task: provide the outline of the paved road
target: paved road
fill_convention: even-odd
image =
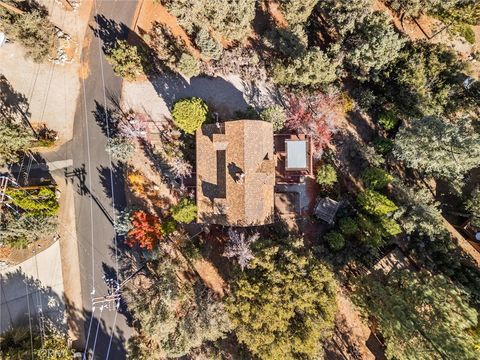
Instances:
[[[110,171],[113,171],[114,179],[113,183],[115,207],[122,209],[125,203],[122,176],[116,178],[115,168],[111,169],[109,157],[105,150],[107,140],[105,125],[105,103],[109,106],[109,95],[120,95],[122,82],[120,78],[116,77],[106,60],[100,47],[105,39],[120,35],[124,39],[128,34],[125,26],[130,26],[134,17],[137,1],[97,1],[97,6],[93,10],[91,22],[94,28],[100,28],[100,34],[92,29],[87,29],[87,44],[90,36],[90,44],[84,51],[84,62],[88,62],[89,76],[85,81],[77,106],[74,127],[74,137],[71,147],[74,169],[78,169],[77,176],[71,175],[77,187],[78,192],[75,196],[75,204],[77,235],[79,245],[82,297],[86,315],[85,330],[88,341],[86,348],[94,353],[94,359],[125,359],[125,342],[131,331],[124,316],[114,311],[96,309],[92,310],[91,293],[95,289],[95,296],[104,296],[107,292],[107,287],[102,277],[105,273],[114,272],[116,268],[114,230],[111,222],[115,215],[111,193],[112,185]]]

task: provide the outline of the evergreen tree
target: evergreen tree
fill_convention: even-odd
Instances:
[[[414,119],[401,128],[395,139],[395,146],[393,152],[397,159],[404,161],[406,165],[434,177],[460,181],[466,173],[480,164],[480,136],[474,129],[470,120],[463,118],[453,122],[436,117],[427,117],[422,119]]]
[[[303,249],[303,244],[293,239],[286,239],[275,243],[260,241],[261,247],[245,272],[238,274],[234,282],[231,296],[228,302],[228,307],[238,340],[247,346],[253,354],[263,360],[272,359],[310,359],[315,357],[321,349],[321,341],[332,328],[335,310],[335,283],[331,271]]]
[[[0,165],[17,162],[19,159],[19,153],[26,151],[31,145],[34,139],[30,132],[25,127],[6,121],[2,121],[0,118]]]
[[[325,20],[327,23],[332,25],[340,36],[345,36],[352,32],[357,26],[363,22],[366,16],[370,14],[373,0],[322,0],[317,3],[319,8],[324,15]]]
[[[337,79],[336,70],[336,65],[333,61],[329,59],[327,55],[318,48],[311,48],[302,55],[294,59],[286,66],[282,64],[277,64],[274,68],[274,80],[280,84],[290,86],[313,86],[326,85],[332,83]]]
[[[177,274],[178,268],[169,258],[167,254],[162,253],[157,260],[151,261],[147,267],[147,276],[142,283],[133,284],[126,290],[128,306],[134,317],[138,335],[130,338],[128,344],[128,358],[138,360],[148,360],[168,357],[175,358],[183,356],[189,353],[191,349],[201,346],[204,342],[217,340],[230,330],[231,325],[223,304],[201,283],[192,284],[181,281]]]
[[[480,351],[474,347],[475,338],[467,331],[477,325],[477,312],[469,306],[468,293],[454,285],[442,275],[432,275],[426,272],[413,272],[409,270],[402,270],[389,275],[383,283],[371,277],[364,278],[359,281],[354,299],[364,312],[378,324],[378,329],[385,339],[387,358],[399,360],[424,359],[475,359],[480,357]]]
[[[396,32],[388,17],[384,14],[380,12],[375,12],[365,18],[364,22],[359,25],[354,32],[347,37],[345,41],[345,64],[351,75],[363,81],[376,77],[380,71],[388,64],[396,60],[405,41]]]

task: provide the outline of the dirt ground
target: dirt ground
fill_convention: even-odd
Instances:
[[[73,62],[63,65],[56,65],[51,62],[46,62],[42,64],[37,64],[24,57],[24,50],[20,45],[13,43],[8,43],[0,48],[0,74],[4,75],[16,91],[26,96],[28,100],[30,117],[33,125],[45,124],[49,128],[58,132],[59,144],[69,141],[73,135],[73,123],[76,103],[80,88],[80,82],[78,76],[80,50],[85,32],[93,1],[83,1],[79,9],[75,11],[66,11],[57,1],[39,0],[40,4],[44,5],[49,11],[51,21],[65,33],[70,36],[72,46],[67,52],[73,55]]]
[[[359,313],[347,296],[343,292],[339,287],[337,294],[337,306],[338,310],[336,315],[334,335],[328,342],[325,347],[325,358],[329,360],[364,360],[385,359],[380,344],[374,339],[370,329],[364,323],[361,318]]]
[[[199,50],[194,47],[189,36],[178,23],[176,18],[168,12],[164,6],[158,2],[148,1],[142,1],[140,8],[138,10],[137,18],[135,22],[134,29],[141,37],[152,29],[153,22],[158,21],[168,27],[173,35],[174,36],[183,40],[190,53],[197,58],[201,57]]]

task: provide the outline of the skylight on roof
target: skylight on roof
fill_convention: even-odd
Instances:
[[[307,163],[307,140],[286,140],[286,154],[287,152],[286,161],[286,169],[299,170],[308,168]]]

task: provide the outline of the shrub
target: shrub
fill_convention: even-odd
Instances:
[[[277,105],[273,105],[263,110],[260,114],[261,119],[268,122],[272,123],[274,132],[279,131],[283,129],[285,125],[286,119],[286,113],[282,106]]]
[[[9,197],[11,204],[22,209],[27,217],[45,217],[56,216],[58,212],[59,206],[55,190],[47,187],[40,188],[42,189],[26,191],[24,190],[10,189],[5,192]]]
[[[381,216],[385,215],[397,210],[397,206],[390,200],[386,196],[375,191],[370,189],[368,189],[358,194],[357,201],[363,210],[372,215]]]
[[[200,74],[200,70],[199,63],[193,56],[187,53],[182,53],[178,62],[176,66],[179,72],[189,78],[196,76]]]
[[[118,137],[109,138],[107,142],[106,150],[111,156],[114,160],[123,162],[127,162],[132,156],[135,150],[135,146],[133,142],[125,138]]]
[[[195,220],[197,213],[197,208],[193,201],[186,198],[183,198],[179,203],[172,208],[172,216],[175,221],[188,224]]]
[[[385,187],[393,180],[393,176],[386,171],[382,169],[374,167],[370,167],[363,171],[361,177],[362,181],[363,181],[367,188],[376,189],[380,189]]]
[[[332,250],[337,251],[341,250],[345,245],[345,240],[342,234],[339,233],[334,231],[332,231],[328,233],[323,237],[327,240],[329,246]]]
[[[335,170],[333,166],[329,164],[324,164],[318,168],[316,177],[316,181],[319,185],[328,187],[331,186],[337,182],[337,175]]]
[[[398,118],[394,112],[390,110],[391,111],[388,111],[383,113],[379,116],[378,123],[387,131],[393,130],[397,125],[399,123],[399,119]]]
[[[220,59],[223,52],[223,48],[216,40],[212,38],[207,29],[202,28],[197,34],[195,38],[195,43],[200,50],[203,55],[209,58],[216,60]]]
[[[140,55],[136,46],[128,44],[128,42],[124,40],[117,40],[114,48],[108,50],[107,55],[107,60],[112,66],[114,72],[121,77],[129,81],[135,80],[139,75],[143,74],[142,60]]]
[[[339,224],[340,231],[346,236],[350,236],[356,234],[359,229],[358,225],[355,220],[349,217],[345,217],[345,218],[340,219]]]
[[[387,138],[380,137],[376,137],[373,141],[373,144],[376,151],[381,154],[384,155],[388,153],[392,150],[394,145],[393,141]]]
[[[161,225],[162,231],[164,235],[168,235],[172,233],[176,230],[176,224],[174,220],[167,220]]]
[[[383,228],[379,222],[375,221],[371,218],[362,214],[360,214],[355,218],[359,228],[358,239],[369,247],[375,249],[381,247],[385,242],[383,238],[385,234],[385,232]]]
[[[348,93],[344,92],[341,93],[341,98],[342,108],[345,113],[346,113],[350,112],[354,110],[355,106],[354,100],[350,96]]]
[[[175,125],[185,132],[189,134],[193,134],[207,119],[208,111],[208,107],[206,103],[201,99],[197,97],[193,97],[191,98],[185,98],[178,101],[173,105],[172,115]]]
[[[461,36],[468,42],[471,44],[475,44],[475,33],[470,25],[463,24],[454,28],[454,31],[458,33]]]
[[[395,236],[401,233],[401,228],[399,224],[394,220],[390,218],[384,217],[380,218],[380,223],[383,229],[386,236]]]

